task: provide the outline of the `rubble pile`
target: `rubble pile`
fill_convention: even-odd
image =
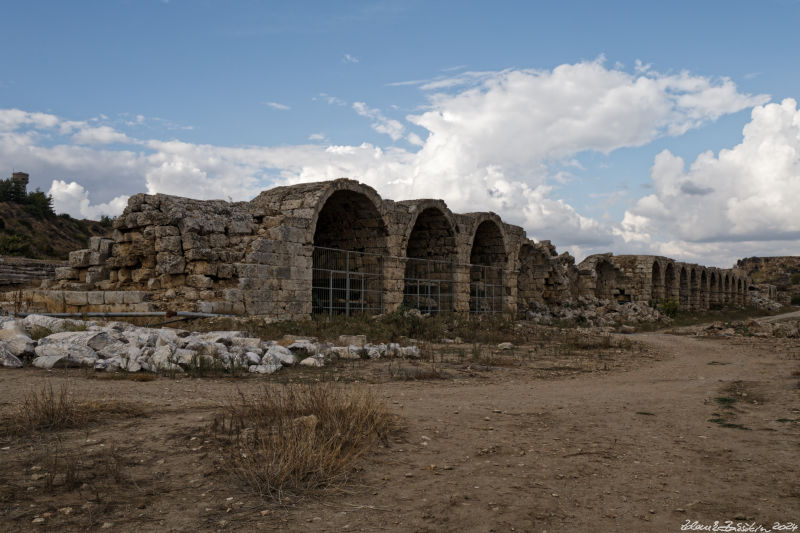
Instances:
[[[705,326],[696,326],[690,329],[686,332],[699,336],[709,336],[728,337],[737,336],[789,338],[800,338],[800,320],[794,320],[778,321],[772,322],[749,319],[725,323],[718,321]]]
[[[573,304],[559,305],[560,306],[539,304],[532,302],[526,314],[526,319],[539,324],[550,325],[557,321],[564,320],[571,321],[591,327],[612,327],[645,323],[661,322],[669,325],[671,319],[646,303],[638,302],[619,303],[615,301],[578,297]]]
[[[237,370],[266,374],[275,372],[286,366],[300,365],[320,367],[330,360],[393,357],[418,358],[421,352],[417,346],[401,346],[395,343],[371,345],[363,336],[340,337],[345,345],[339,346],[306,338],[296,338],[264,341],[250,336],[244,331],[216,331],[200,333],[177,329],[139,327],[125,322],[110,322],[104,323],[56,318],[40,315],[29,315],[23,319],[0,317],[0,367],[21,367],[23,360],[30,359],[33,366],[45,369],[71,367],[85,367],[100,371],[157,372],[179,373],[198,367]]]

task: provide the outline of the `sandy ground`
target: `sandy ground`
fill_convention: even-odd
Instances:
[[[110,420],[87,429],[60,432],[54,445],[53,435],[1,443],[0,456],[0,531],[218,531],[511,531],[679,531],[686,523],[755,522],[767,528],[800,520],[800,339],[709,339],[652,333],[626,336],[637,341],[636,348],[616,353],[611,362],[547,373],[554,366],[454,367],[446,380],[381,382],[369,384],[405,422],[406,432],[358,463],[352,482],[342,491],[283,506],[267,503],[245,492],[239,484],[216,471],[204,430],[222,402],[236,392],[262,386],[260,379],[159,379],[149,382],[89,379],[84,371],[0,371],[0,413],[9,411],[25,393],[46,383],[67,384],[78,394],[141,405],[147,416]],[[72,491],[47,491],[38,475],[49,451],[68,448],[85,457],[86,483]],[[123,474],[116,483],[108,472],[112,463]]]

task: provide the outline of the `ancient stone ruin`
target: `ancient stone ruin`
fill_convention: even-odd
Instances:
[[[57,269],[55,279],[45,282],[40,290],[27,291],[18,306],[29,312],[114,312],[185,311],[262,316],[269,320],[305,319],[314,314],[387,313],[404,306],[426,313],[506,313],[520,316],[538,306],[570,304],[580,298],[627,302],[658,303],[672,298],[684,309],[701,310],[728,304],[741,306],[748,301],[749,278],[741,272],[681,263],[665,257],[593,255],[577,265],[569,253],[558,254],[550,241],[533,242],[519,226],[507,224],[492,212],[452,213],[443,201],[430,199],[401,201],[382,199],[375,190],[350,178],[267,189],[250,202],[201,201],[166,195],[134,195],[114,224],[113,239],[91,237],[89,248],[70,253],[69,266]]]

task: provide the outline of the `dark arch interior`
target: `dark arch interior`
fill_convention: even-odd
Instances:
[[[689,305],[690,292],[689,285],[689,277],[685,268],[682,268],[680,272],[679,299],[679,304],[682,309],[688,309]]]
[[[696,272],[694,269],[691,269],[689,291],[690,307],[694,308],[697,306],[698,290],[698,282]]]
[[[475,313],[496,312],[502,312],[504,291],[503,278],[503,270],[507,264],[507,260],[502,232],[494,221],[486,220],[479,225],[474,236],[470,257],[470,310]]]
[[[719,286],[718,288],[719,281],[719,277],[716,273],[712,271],[709,276],[709,286],[710,290],[709,299],[709,305],[712,306],[716,305],[718,303],[719,293]]]
[[[609,300],[614,298],[614,292],[616,285],[616,273],[612,264],[607,261],[599,261],[595,267],[596,277],[595,296],[596,298]]]
[[[665,298],[670,299],[674,299],[674,294],[675,276],[674,267],[672,263],[668,263],[665,269],[664,279],[665,291]]]
[[[457,251],[454,231],[446,216],[438,208],[427,208],[418,215],[408,241],[406,252],[406,262],[404,276],[404,304],[409,307],[413,307],[425,312],[451,311],[453,307],[453,286],[454,264]]]
[[[383,257],[387,253],[386,228],[379,212],[367,196],[353,191],[341,190],[333,193],[325,203],[319,214],[315,229],[314,240],[312,286],[312,308],[315,313],[340,314],[366,313],[375,314],[382,312],[382,279]]]
[[[702,270],[700,277],[700,282],[698,294],[699,304],[702,309],[706,308],[708,304],[707,300],[708,296],[708,289],[707,282],[708,280],[706,270]]]
[[[351,191],[341,190],[335,192],[328,198],[319,215],[316,225],[313,245],[344,250],[374,253],[385,253],[387,232],[383,220],[373,203],[363,194]]]
[[[661,268],[658,262],[654,260],[651,271],[651,301],[656,303],[664,299],[664,284],[661,275]]]

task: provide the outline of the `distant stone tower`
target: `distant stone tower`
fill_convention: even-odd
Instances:
[[[16,191],[24,197],[27,193],[27,186],[29,182],[29,174],[22,172],[14,172],[12,175],[12,180],[14,184]]]

